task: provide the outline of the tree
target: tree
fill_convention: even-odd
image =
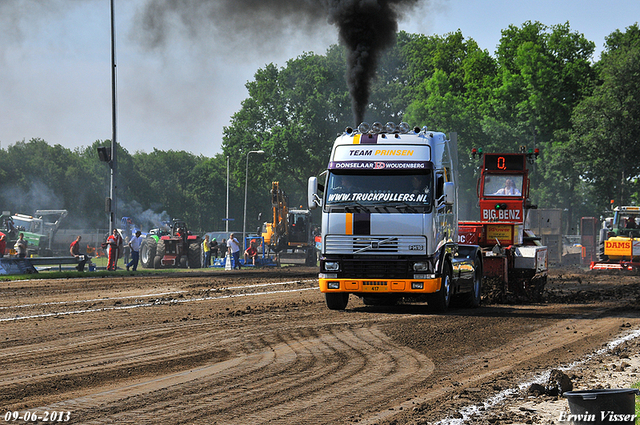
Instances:
[[[606,40],[605,50],[596,66],[601,83],[595,89],[592,96],[585,98],[577,107],[572,117],[573,131],[571,136],[572,152],[571,158],[581,171],[580,177],[593,186],[596,193],[598,207],[603,209],[613,197],[619,205],[629,204],[632,200],[638,202],[638,178],[640,173],[640,96],[640,28],[635,23],[623,33],[618,30],[612,33]]]
[[[339,128],[345,128],[350,120],[350,102],[344,76],[344,51],[335,45],[324,56],[307,53],[287,62],[286,67],[278,68],[272,63],[256,72],[255,80],[246,84],[250,96],[243,101],[241,110],[232,116],[231,125],[224,129],[223,150],[230,158],[238,186],[235,190],[244,190],[247,154],[251,151],[264,150],[265,154],[251,160],[248,187],[251,202],[247,208],[247,217],[254,217],[271,206],[269,193],[272,181],[280,181],[289,196],[292,205],[305,204],[307,177],[318,174],[325,166],[330,152],[333,136]]]
[[[580,203],[584,194],[580,187],[574,162],[568,159],[564,145],[563,135],[571,128],[571,114],[576,105],[586,96],[590,94],[596,75],[590,62],[595,46],[581,34],[571,31],[568,23],[548,27],[538,22],[527,21],[520,29],[512,25],[502,31],[502,37],[496,53],[499,65],[498,77],[500,84],[496,87],[491,104],[493,119],[499,124],[485,127],[490,133],[495,150],[516,151],[520,145],[541,149],[541,159],[534,167],[532,178],[532,196],[534,203],[546,207],[559,207],[568,210],[567,222],[572,223],[573,205]]]
[[[465,40],[460,31],[443,36],[414,36],[406,38],[406,43],[401,48],[407,64],[412,100],[407,110],[406,121],[449,133],[455,131],[458,135],[458,142],[460,181],[461,217],[470,219],[477,216],[476,174],[477,164],[469,155],[473,147],[487,146],[491,142],[483,129],[483,125],[497,70],[497,63],[487,52],[480,49],[473,39]]]

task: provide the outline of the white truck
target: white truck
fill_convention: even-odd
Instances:
[[[308,184],[308,203],[310,209],[322,207],[322,245],[320,261],[319,285],[329,309],[344,310],[351,294],[361,297],[366,305],[391,305],[402,299],[425,300],[433,311],[446,311],[454,297],[463,299],[468,306],[476,307],[480,304],[482,280],[482,255],[479,247],[472,245],[458,246],[457,193],[457,150],[455,132],[449,141],[444,133],[416,127],[412,129],[407,123],[363,124],[356,130],[349,128],[335,140],[327,170],[323,172],[324,184],[319,184],[317,177],[310,177]]]

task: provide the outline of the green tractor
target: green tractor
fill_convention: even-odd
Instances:
[[[62,220],[68,215],[68,210],[36,210],[34,215],[18,214],[11,215],[9,211],[4,211],[0,217],[1,231],[7,235],[7,249],[12,249],[21,232],[24,234],[24,239],[28,242],[27,251],[27,256],[35,255],[48,257],[53,255],[52,248],[53,240]]]

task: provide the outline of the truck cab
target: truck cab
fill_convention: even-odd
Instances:
[[[417,127],[411,129],[405,122],[397,126],[393,123],[369,125],[363,122],[356,130],[349,128],[335,140],[323,184],[315,177],[309,178],[309,208],[322,207],[322,248],[320,260],[319,286],[330,309],[345,309],[350,294],[361,297],[366,304],[392,304],[403,298],[425,298],[432,309],[442,311],[447,309],[452,296],[466,294],[475,307],[480,303],[481,261],[472,248],[460,256],[457,241],[457,188],[455,155],[457,148],[443,133]],[[321,197],[317,192],[320,185],[324,190]]]

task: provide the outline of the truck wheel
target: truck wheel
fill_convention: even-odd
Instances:
[[[348,303],[349,295],[348,293],[325,293],[325,300],[328,308],[332,310],[345,310]]]
[[[165,244],[163,240],[159,240],[156,245],[156,251],[154,259],[154,263],[153,265],[155,269],[158,269],[162,267],[162,265],[161,261],[165,254]]]
[[[443,266],[441,286],[440,290],[435,293],[427,295],[427,302],[431,310],[437,312],[443,312],[447,310],[451,301],[452,279],[452,268],[448,258]]]
[[[466,301],[465,305],[470,308],[475,308],[479,307],[481,302],[483,273],[481,259],[477,255],[474,261],[474,268],[475,268],[473,280],[472,291],[466,295]]]
[[[199,242],[189,243],[188,252],[188,262],[189,268],[202,268],[201,245]]]
[[[156,255],[156,249],[157,241],[152,237],[145,239],[142,244],[140,250],[140,259],[142,267],[147,268],[153,268],[154,264],[154,259]]]
[[[179,262],[179,267],[182,268],[187,268],[188,263],[187,256],[181,256]]]

